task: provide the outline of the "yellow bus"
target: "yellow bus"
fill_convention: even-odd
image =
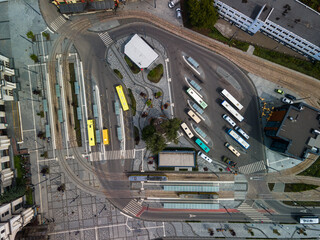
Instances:
[[[103,131],[103,141],[104,145],[108,145],[109,143],[108,129],[103,129],[102,133]]]
[[[89,146],[95,146],[96,143],[95,138],[95,132],[94,121],[92,118],[91,120],[87,120],[88,136],[89,142]]]
[[[121,106],[122,104],[123,111],[125,111],[129,110],[129,107],[123,91],[123,87],[121,85],[117,85],[119,86],[116,86],[117,93],[120,100]]]

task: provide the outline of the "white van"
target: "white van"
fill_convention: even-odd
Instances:
[[[319,130],[313,129],[312,133],[318,135],[320,135],[320,131]]]
[[[226,114],[224,114],[222,115],[223,119],[224,119],[233,127],[237,126],[236,125],[236,123]]]
[[[198,156],[202,157],[203,159],[210,163],[212,163],[213,160],[206,155],[204,154],[200,151],[198,152]]]

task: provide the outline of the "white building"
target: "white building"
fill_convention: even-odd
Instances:
[[[14,70],[10,68],[10,61],[7,57],[0,55],[0,182],[1,180],[0,187],[0,193],[2,193],[11,186],[14,175],[13,171],[11,170],[10,163],[9,153],[10,139],[8,138],[6,128],[7,128],[5,110],[5,101],[14,101],[13,95],[13,91],[16,87],[16,84],[12,82],[15,72]]]
[[[141,38],[136,34],[131,38],[131,39],[125,46],[124,51],[125,55],[131,59],[140,69],[147,68],[158,58],[158,54]]]
[[[14,240],[17,233],[25,226],[31,221],[35,214],[35,213],[34,209],[30,207],[28,208],[24,208],[25,202],[25,196],[23,196],[15,200],[10,203],[0,206],[0,239],[3,240]]]
[[[298,1],[292,0],[287,1],[283,0],[274,1],[272,0],[248,0],[245,4],[241,1],[227,0],[216,0],[214,4],[218,9],[219,15],[224,19],[252,35],[259,31],[288,47],[311,59],[320,60],[320,34],[319,30],[320,26],[320,14],[311,9],[310,9]]]

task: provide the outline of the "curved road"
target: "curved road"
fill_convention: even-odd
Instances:
[[[138,32],[142,31],[162,42],[167,49],[169,55],[171,67],[172,77],[178,80],[172,82],[174,89],[179,89],[174,94],[174,100],[176,104],[176,114],[179,116],[184,114],[182,109],[186,106],[178,106],[181,99],[186,97],[181,95],[182,77],[182,73],[177,70],[183,67],[180,59],[182,51],[186,52],[187,54],[199,56],[197,60],[206,71],[206,79],[212,76],[214,80],[210,81],[206,80],[208,86],[206,95],[211,96],[212,93],[214,98],[208,98],[209,105],[213,106],[218,106],[216,101],[218,99],[217,86],[220,86],[221,81],[216,73],[217,66],[223,66],[224,69],[231,73],[234,78],[237,79],[243,92],[239,97],[248,96],[247,100],[244,101],[244,105],[253,109],[252,117],[247,116],[248,124],[260,125],[254,117],[257,106],[255,102],[256,96],[252,86],[247,83],[242,83],[243,75],[241,71],[236,67],[229,63],[224,59],[201,48],[182,39],[157,30],[150,26],[137,24],[134,30]],[[93,76],[95,82],[99,85],[100,89],[106,89],[106,91],[101,91],[102,97],[110,105],[114,99],[114,92],[112,87],[119,82],[116,79],[105,66],[103,61],[104,55],[100,48],[104,47],[97,34],[89,33],[79,33],[77,30],[78,24],[74,22],[72,25],[65,24],[61,34],[67,37],[73,35],[72,39],[79,52],[84,64],[87,77]],[[196,219],[224,221],[230,218],[236,220],[245,220],[246,216],[239,213],[197,213]],[[124,170],[130,170],[131,161],[127,161],[123,167],[119,161],[107,161],[107,163],[97,163],[98,167],[102,170],[114,173],[119,173],[119,178],[125,178]],[[188,213],[180,213],[178,214],[170,212],[153,212],[149,211],[144,213],[142,217],[146,219],[153,219],[157,220],[162,219],[168,220],[175,219],[189,219]],[[118,189],[122,194],[129,191],[129,187],[125,181],[121,181],[109,178],[102,182],[106,192]],[[121,208],[131,199],[129,195],[122,199],[123,195],[113,195],[112,202],[120,208]],[[132,26],[114,30],[110,34],[115,39],[133,31]],[[175,38],[174,41],[181,41],[179,45],[180,49],[170,48],[168,38]],[[281,221],[292,219],[284,214],[271,217]],[[261,141],[261,132],[257,132],[256,141]],[[223,121],[220,119],[214,125],[221,126]],[[105,123],[112,125],[112,121]],[[217,150],[222,148],[217,145]],[[85,15],[79,18],[86,18]],[[214,116],[215,111],[211,112]],[[126,119],[131,118],[128,115]],[[276,203],[274,207],[278,208]],[[133,142],[130,146],[133,147]],[[217,107],[215,110],[219,111]]]

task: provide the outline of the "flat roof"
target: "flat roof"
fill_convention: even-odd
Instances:
[[[164,151],[159,153],[159,162],[158,166],[161,167],[195,167],[195,152],[193,151]]]
[[[265,3],[267,8],[264,12],[268,12],[271,8],[275,8],[274,9],[269,18],[269,20],[277,24],[314,44],[320,47],[320,15],[313,11],[305,7],[297,1],[293,0],[247,0],[247,3],[244,3],[240,0],[219,0],[222,2],[239,11],[244,14],[253,19],[258,15],[259,11]],[[289,11],[283,15],[286,8],[283,7],[287,5],[291,6]]]
[[[125,44],[124,53],[140,68],[146,68],[150,66],[158,57],[158,54],[137,34],[136,33],[126,45]]]
[[[319,129],[319,122],[318,118],[320,111],[313,108],[305,104],[301,104],[301,110],[297,107],[293,105],[290,106],[284,119],[279,129],[277,136],[282,138],[287,139],[291,142],[290,143],[287,150],[287,153],[297,156],[302,158],[305,151],[308,147],[308,143],[310,138],[316,138],[315,134],[312,133],[312,129]],[[288,119],[292,116],[293,120]]]

